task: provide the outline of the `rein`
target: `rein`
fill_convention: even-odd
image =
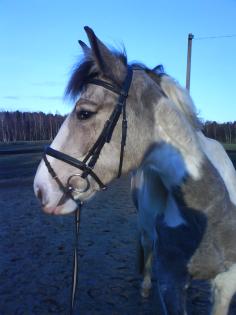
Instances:
[[[74,242],[73,263],[73,272],[72,279],[71,296],[70,303],[71,301],[70,308],[70,315],[73,315],[75,307],[75,300],[78,282],[78,267],[79,269],[78,260],[78,247],[80,226],[81,220],[82,202],[80,202],[75,212],[75,229],[74,233],[75,237]]]
[[[77,206],[75,213],[75,239],[73,261],[73,275],[71,293],[70,315],[74,314],[75,302],[75,298],[77,289],[78,277],[78,251],[79,229],[81,221],[82,202],[78,198],[74,198],[73,192],[79,192],[81,193],[87,191],[90,187],[90,183],[88,179],[89,175],[95,180],[101,190],[105,190],[107,188],[93,170],[96,163],[105,144],[110,142],[114,130],[122,113],[122,134],[121,139],[120,158],[117,177],[118,179],[121,175],[124,156],[124,149],[126,144],[127,130],[126,101],[132,80],[133,71],[131,66],[127,66],[127,74],[120,90],[111,84],[105,81],[97,79],[93,79],[86,82],[86,84],[92,84],[100,86],[115,93],[119,96],[115,107],[109,118],[105,123],[101,133],[92,147],[87,154],[85,158],[81,161],[64,153],[47,146],[43,155],[42,156],[49,173],[56,182],[63,194],[57,206],[62,204],[69,198],[76,202]],[[82,174],[74,174],[68,177],[66,185],[60,180],[47,158],[48,155],[64,162],[82,171]],[[75,188],[69,183],[74,176],[78,176],[82,178],[86,181],[86,187],[82,189]]]

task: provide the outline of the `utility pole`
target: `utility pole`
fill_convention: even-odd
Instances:
[[[190,83],[191,67],[191,62],[192,46],[192,40],[194,37],[195,36],[191,33],[189,33],[188,36],[188,44],[187,61],[187,65],[186,82],[186,88],[189,92],[190,88]]]

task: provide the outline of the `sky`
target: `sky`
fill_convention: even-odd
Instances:
[[[81,57],[82,52],[78,44],[78,38],[88,43],[83,27],[88,24],[102,41],[111,46],[118,48],[124,45],[126,49],[129,61],[139,61],[151,68],[159,64],[163,64],[167,73],[176,79],[181,85],[185,86],[187,53],[187,41],[188,33],[194,33],[192,52],[192,64],[190,93],[202,119],[221,122],[236,121],[236,0],[127,0],[92,0],[88,1],[72,0],[0,0],[0,110],[38,111],[65,114],[71,111],[73,105],[63,99],[64,90],[70,76],[72,67]],[[199,39],[205,37],[223,36],[225,35],[235,35],[234,37]]]

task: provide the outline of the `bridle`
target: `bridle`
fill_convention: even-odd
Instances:
[[[90,185],[88,178],[89,175],[95,180],[101,190],[105,190],[107,187],[100,179],[93,170],[96,163],[105,144],[105,143],[109,143],[112,137],[113,133],[121,114],[123,114],[122,121],[122,130],[120,154],[120,158],[117,178],[121,177],[124,155],[124,150],[126,143],[127,129],[126,106],[126,101],[128,97],[128,93],[132,82],[133,70],[142,70],[138,68],[137,69],[127,66],[127,73],[124,81],[120,89],[108,82],[98,79],[92,79],[86,82],[86,84],[92,84],[100,86],[118,95],[118,100],[116,105],[108,120],[105,123],[102,131],[96,141],[82,161],[48,146],[45,150],[43,156],[44,161],[49,173],[56,182],[59,188],[63,193],[58,205],[63,204],[69,197],[77,203],[77,208],[75,214],[75,235],[73,273],[71,295],[70,315],[74,313],[76,290],[77,290],[78,272],[78,240],[80,219],[80,215],[82,207],[82,202],[73,196],[73,192],[85,192],[89,189]],[[82,171],[82,173],[74,174],[68,177],[66,185],[64,185],[55,172],[47,158],[48,155],[64,162]],[[82,190],[75,188],[71,184],[71,179],[76,176],[84,179],[86,183],[86,187]],[[158,295],[163,314],[167,314],[166,307],[161,294],[158,283],[157,282]]]
[[[131,66],[127,66],[127,73],[124,81],[120,89],[108,82],[98,79],[92,79],[86,82],[86,84],[92,84],[100,86],[117,94],[118,96],[118,100],[116,105],[109,118],[105,123],[102,131],[96,141],[82,161],[48,146],[45,150],[43,156],[44,161],[49,173],[56,182],[63,194],[57,205],[57,206],[62,205],[69,197],[76,202],[77,206],[75,213],[75,237],[73,267],[73,274],[71,292],[70,314],[72,315],[74,311],[78,277],[78,244],[79,226],[81,221],[80,217],[82,206],[82,202],[73,196],[73,192],[86,192],[90,187],[88,176],[92,177],[96,182],[101,190],[105,190],[107,187],[100,179],[93,170],[96,163],[105,144],[105,143],[109,143],[112,137],[113,132],[122,113],[122,130],[120,154],[120,159],[117,177],[119,178],[121,175],[124,156],[124,150],[126,143],[127,129],[126,106],[126,101],[132,80],[133,70]],[[82,171],[81,173],[77,173],[69,176],[66,185],[64,185],[57,175],[47,158],[48,155],[64,162]],[[82,189],[74,188],[71,183],[71,179],[77,176],[84,179],[87,185]]]
[[[124,154],[124,150],[126,143],[127,130],[126,107],[126,101],[132,80],[133,70],[131,66],[127,66],[127,73],[120,89],[108,82],[98,79],[92,79],[87,81],[86,84],[92,84],[100,86],[115,93],[119,96],[115,107],[109,118],[105,123],[101,133],[94,144],[88,152],[84,159],[81,161],[69,155],[54,149],[49,146],[45,149],[43,157],[44,161],[49,173],[56,182],[63,194],[63,195],[58,204],[59,205],[64,203],[66,199],[70,198],[77,202],[78,200],[73,197],[73,192],[78,192],[82,193],[87,191],[90,187],[90,183],[88,179],[89,175],[95,180],[101,190],[105,190],[107,187],[100,179],[93,170],[100,155],[101,151],[105,144],[110,142],[115,128],[121,114],[123,114],[122,121],[122,130],[120,154],[120,159],[117,177],[121,176]],[[68,177],[66,185],[64,185],[55,172],[47,158],[48,155],[64,162],[82,171],[82,173],[74,174]],[[85,180],[86,186],[82,189],[74,188],[71,182],[72,178],[78,176]]]

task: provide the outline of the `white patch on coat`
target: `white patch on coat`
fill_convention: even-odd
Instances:
[[[42,160],[38,167],[36,175],[34,181],[34,187],[44,185],[42,186],[50,185],[49,181],[54,181],[49,173],[47,168],[43,160]],[[65,140],[69,134],[69,129],[68,124],[69,116],[68,116],[65,121],[64,121],[57,134],[51,145],[52,148],[56,150],[61,151],[61,147],[64,142],[65,144]],[[55,159],[56,158],[50,157],[52,156],[47,156],[48,161],[52,164]]]
[[[69,135],[69,125],[68,127],[70,117],[69,114],[61,126],[58,132],[51,145],[52,148],[60,151],[62,144],[66,143],[65,142],[65,141]]]
[[[54,179],[50,175],[46,166],[43,160],[39,164],[35,177],[33,186],[36,197],[38,192],[40,189],[43,200],[42,199],[42,203],[48,208],[52,208],[56,206],[60,199],[62,195],[62,193],[59,189]],[[51,146],[53,148],[60,151],[62,143],[64,143],[66,138],[69,134],[68,125],[68,116],[63,123],[60,129]],[[54,158],[50,156],[46,157],[53,167]],[[71,209],[71,204],[70,207]]]
[[[206,137],[200,132],[198,132],[198,137],[202,148],[204,152],[213,165],[218,171],[224,182],[229,194],[230,199],[236,206],[236,172],[234,167],[230,159],[224,149],[222,145],[217,141]]]
[[[230,303],[233,296],[236,291],[236,264],[234,264],[225,272],[218,274],[215,278],[212,283],[213,285],[213,306],[212,315],[227,315],[228,313]]]

